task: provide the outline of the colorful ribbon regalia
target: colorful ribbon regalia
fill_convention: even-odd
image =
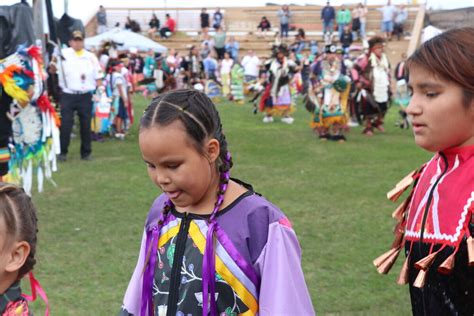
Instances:
[[[114,115],[112,118],[111,115],[118,112],[118,102],[115,109],[115,105],[112,104],[112,98],[108,97],[105,86],[100,86],[97,90],[93,97],[93,117],[91,126],[93,132],[101,134],[109,134]],[[113,114],[112,111],[112,107],[114,107]]]
[[[317,88],[313,89],[309,89],[306,101],[306,107],[312,114],[312,119],[310,124],[311,128],[320,132],[320,134],[325,134],[334,125],[342,127],[346,127],[348,116],[347,106],[350,89],[350,81],[349,77],[345,76],[342,70],[342,62],[336,61],[332,64],[323,59],[317,66],[321,68],[316,84]]]
[[[48,97],[44,84],[46,77],[40,48],[36,46],[20,47],[17,52],[0,61],[0,84],[3,91],[13,98],[8,115],[12,122],[12,129],[13,135],[9,150],[10,151],[9,172],[6,177],[6,182],[21,183],[27,194],[31,194],[34,173],[36,173],[39,193],[43,190],[43,181],[45,177],[52,182],[52,172],[57,170],[56,155],[60,153],[59,132],[60,120]]]

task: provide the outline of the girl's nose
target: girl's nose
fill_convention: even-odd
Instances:
[[[170,183],[170,179],[169,176],[166,175],[166,173],[160,172],[156,172],[155,175],[155,180],[158,185],[162,185]]]
[[[417,94],[413,94],[408,105],[406,109],[406,114],[414,116],[419,115],[422,113],[422,109],[419,98],[415,95]]]

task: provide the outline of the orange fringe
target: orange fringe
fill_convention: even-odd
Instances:
[[[413,175],[414,176],[417,170],[415,170],[406,176],[398,183],[397,184],[394,189],[393,189],[387,193],[387,198],[395,202],[403,193],[414,181]]]
[[[400,252],[401,248],[393,248],[391,249],[374,260],[373,263],[376,267],[378,272],[381,274],[387,274],[390,270],[395,262]]]

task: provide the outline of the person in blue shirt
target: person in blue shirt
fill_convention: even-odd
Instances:
[[[234,36],[230,36],[228,41],[225,46],[225,51],[229,53],[230,56],[234,61],[238,59],[239,48],[239,42],[236,41]]]
[[[216,75],[218,65],[217,60],[213,57],[212,53],[209,53],[205,59],[203,61],[203,65],[206,79],[211,79],[217,82],[218,82]]]
[[[323,22],[323,34],[329,33],[330,35],[333,31],[334,27],[335,11],[334,7],[331,6],[329,1],[328,1],[325,7],[322,9],[321,14],[321,19]]]

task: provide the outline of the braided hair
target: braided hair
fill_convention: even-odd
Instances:
[[[210,138],[214,138],[220,143],[220,150],[216,166],[219,174],[219,185],[216,193],[217,197],[214,208],[208,221],[209,226],[203,265],[203,292],[207,293],[208,289],[212,294],[214,290],[214,274],[215,269],[214,262],[209,263],[209,258],[214,256],[213,242],[208,242],[213,236],[216,224],[215,217],[222,205],[230,177],[230,170],[233,164],[232,159],[227,147],[227,141],[222,129],[221,121],[217,110],[212,102],[203,92],[189,89],[179,89],[163,94],[156,98],[152,102],[146,109],[140,123],[140,130],[148,129],[154,126],[167,126],[178,120],[182,122],[188,135],[197,151],[204,156],[204,142]],[[141,312],[143,316],[148,307],[149,314],[153,315],[153,301],[150,289],[154,270],[156,247],[161,229],[166,222],[173,207],[172,202],[168,197],[164,204],[158,223],[147,232],[147,254],[145,260]],[[211,316],[215,310],[215,306],[211,306]],[[204,272],[207,276],[212,274],[212,278],[204,278]],[[205,304],[204,309],[207,310],[207,305]]]
[[[18,272],[18,280],[26,274],[31,271],[36,263],[36,257],[35,259],[37,238],[37,212],[30,197],[25,192],[22,188],[12,184],[0,182],[0,217],[4,222],[6,226],[7,242],[18,241],[26,241],[30,246],[30,252],[25,262]]]

